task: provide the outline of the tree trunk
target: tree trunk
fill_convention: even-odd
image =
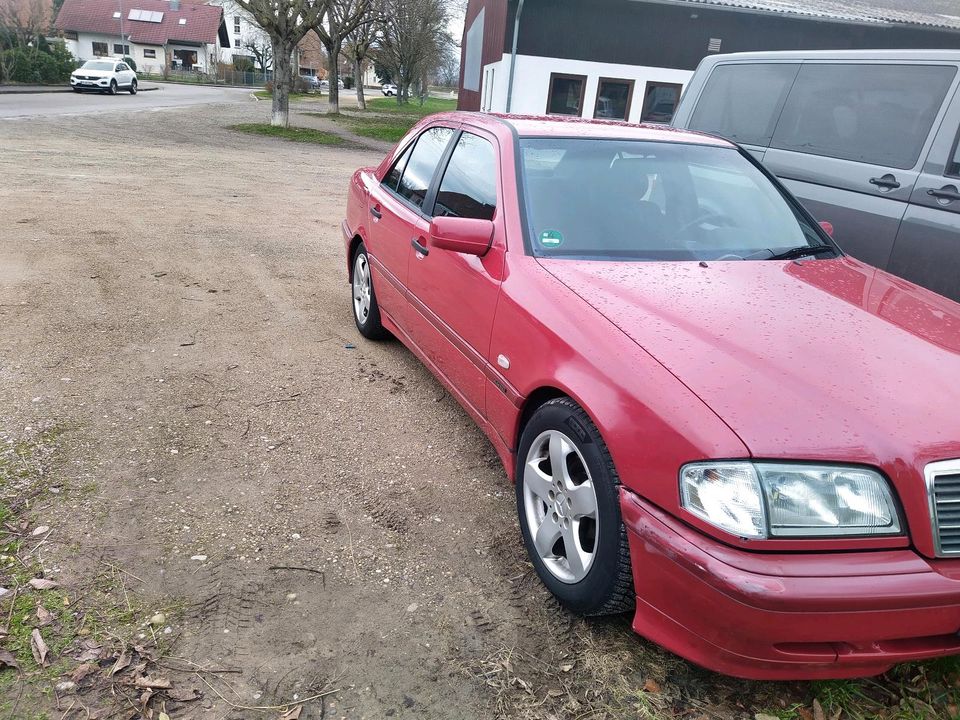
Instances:
[[[274,63],[272,110],[271,126],[287,128],[289,125],[289,95],[292,83],[291,49],[274,44],[273,49]]]
[[[356,84],[356,90],[358,106],[359,110],[366,110],[366,105],[364,91],[363,79],[361,76],[362,71],[360,59],[355,56],[353,65],[354,81]]]
[[[342,44],[338,42],[332,44],[326,48],[328,52],[328,75],[329,85],[328,112],[332,114],[339,114],[339,56],[342,48]]]

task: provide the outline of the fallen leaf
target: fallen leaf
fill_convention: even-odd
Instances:
[[[48,664],[47,660],[48,648],[41,635],[39,629],[34,628],[31,634],[31,650],[36,663],[42,667],[46,667]]]
[[[0,666],[5,667],[9,667],[15,669],[19,669],[19,666],[14,656],[8,651],[0,648]]]
[[[812,711],[804,707],[800,707],[797,711],[800,716],[801,716],[801,720],[814,720]]]
[[[568,664],[564,664],[560,666],[560,670],[565,673],[569,672],[573,669],[574,665],[575,664],[569,663]]]
[[[91,673],[97,670],[97,666],[92,663],[84,663],[75,668],[71,676],[71,680],[78,684]]]
[[[564,694],[563,691],[555,689],[551,689],[547,691],[547,696],[551,698],[556,698],[561,696]]]
[[[759,712],[754,714],[754,720],[778,720],[778,717],[765,713]]]
[[[833,713],[831,720],[839,720],[842,714],[842,710],[843,709],[839,708]],[[957,713],[953,713],[954,715]]]
[[[812,704],[813,708],[814,720],[825,720],[825,715],[819,700],[814,699]]]
[[[131,656],[124,651],[117,659],[108,674],[112,676],[129,666],[131,662]]]
[[[80,644],[81,652],[74,656],[77,661],[84,663],[99,660],[100,656],[102,652],[102,648],[100,644],[90,638],[82,640]]]
[[[172,688],[166,691],[166,695],[172,700],[180,702],[187,702],[194,701],[200,698],[201,694],[194,688]]]
[[[170,718],[168,714],[162,711],[161,711],[158,716],[157,720],[170,720]]]
[[[33,578],[27,583],[33,588],[37,590],[46,590],[58,587],[60,585],[55,581],[45,578]]]
[[[40,627],[45,626],[53,622],[54,618],[53,614],[42,605],[38,603],[37,608],[37,616]]]
[[[150,689],[145,689],[139,698],[139,703],[142,708],[146,708],[147,704],[154,695],[154,691]]]
[[[279,718],[279,720],[299,720],[303,707],[302,705],[297,705],[282,714]]]
[[[651,679],[647,679],[644,684],[643,689],[645,692],[652,693],[658,693],[662,690],[659,685],[655,680]]]
[[[170,689],[172,685],[169,679],[159,676],[155,678],[151,678],[150,676],[137,677],[134,683],[136,687],[142,688],[161,689]]]

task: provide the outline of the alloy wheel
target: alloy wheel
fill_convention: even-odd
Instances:
[[[356,318],[359,324],[365,324],[370,314],[371,304],[371,282],[369,265],[366,255],[361,252],[356,257],[353,276],[353,288],[354,310]]]
[[[546,430],[534,440],[527,455],[523,472],[523,502],[526,519],[537,554],[551,574],[564,583],[577,583],[587,576],[595,558],[599,525],[598,503],[593,481],[583,457],[573,441],[565,434],[556,430]]]

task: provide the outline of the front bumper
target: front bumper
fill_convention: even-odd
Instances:
[[[86,79],[79,79],[72,76],[70,79],[71,86],[80,88],[99,89],[104,89],[109,87],[110,78]]]
[[[750,679],[808,679],[858,677],[878,674],[903,661],[960,654],[960,561],[930,561],[909,550],[798,554],[762,554],[733,549],[690,528],[627,490],[621,489],[621,508],[629,539],[637,601],[633,627],[636,632],[691,661],[717,672]]]

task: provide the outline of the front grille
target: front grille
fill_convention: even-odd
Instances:
[[[929,496],[933,533],[937,554],[943,556],[960,555],[960,461],[947,461],[929,464],[925,470]]]

